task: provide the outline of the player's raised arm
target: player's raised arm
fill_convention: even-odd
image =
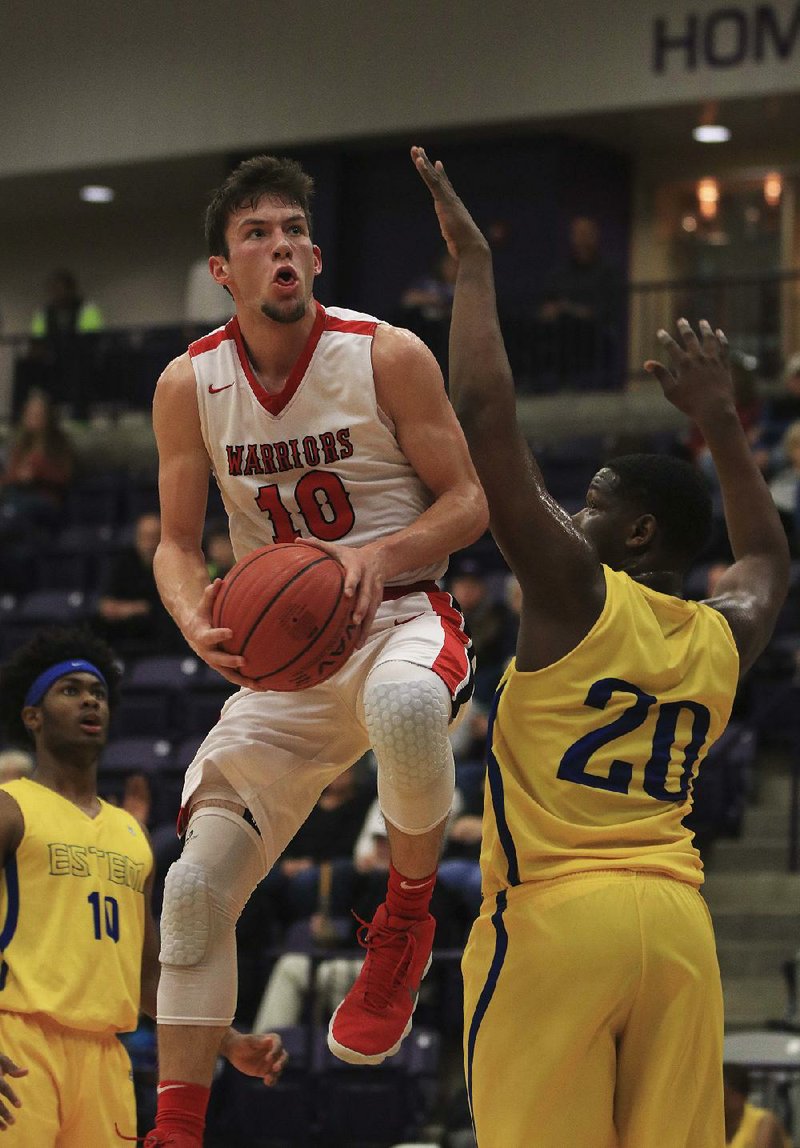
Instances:
[[[769,490],[758,467],[736,411],[733,387],[729,369],[727,340],[721,331],[714,333],[706,320],[699,323],[699,339],[685,318],[678,321],[679,343],[664,330],[657,334],[668,355],[670,368],[652,359],[644,366],[658,378],[667,400],[697,423],[710,449],[720,483],[726,523],[735,563],[722,575],[711,604],[727,617],[738,648],[743,672],[753,663],[769,640],[788,589],[790,559],[786,536]]]
[[[458,266],[450,335],[450,396],[488,499],[492,533],[525,592],[527,606],[536,610],[537,606],[551,618],[568,617],[578,639],[586,632],[603,606],[603,581],[597,557],[568,514],[549,496],[540,471],[517,424],[514,382],[502,339],[496,306],[491,254],[487,242],[452,187],[441,163],[431,164],[422,148],[412,148],[412,161],[431,192],[443,236]]]

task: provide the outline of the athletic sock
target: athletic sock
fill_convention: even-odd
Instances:
[[[157,1090],[157,1102],[156,1129],[160,1132],[184,1132],[198,1136],[201,1140],[205,1126],[205,1119],[211,1088],[199,1084],[172,1080],[164,1080],[159,1083]]]
[[[406,878],[390,863],[386,905],[389,915],[414,920],[424,919],[429,913],[430,902],[436,880],[437,870],[425,878]]]

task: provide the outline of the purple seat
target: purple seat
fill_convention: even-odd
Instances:
[[[200,673],[201,661],[190,655],[157,655],[139,659],[129,667],[126,677],[126,688],[130,690],[170,690],[182,692],[196,681]]]
[[[44,589],[27,594],[21,601],[18,612],[18,618],[24,622],[43,625],[56,624],[75,624],[87,616],[91,608],[90,598],[82,590],[58,589]]]
[[[80,479],[69,489],[66,502],[66,517],[72,524],[91,524],[111,526],[118,522],[121,506],[120,500],[122,480],[119,472],[103,472]]]
[[[156,776],[174,763],[173,747],[171,742],[163,738],[137,737],[129,737],[110,740],[103,753],[100,768],[101,773],[122,773],[139,772]]]

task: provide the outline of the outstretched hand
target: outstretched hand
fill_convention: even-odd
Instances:
[[[468,250],[488,251],[487,241],[454,189],[441,162],[431,163],[422,147],[414,146],[410,149],[412,161],[432,195],[442,234],[451,255],[458,261]]]
[[[677,408],[700,424],[705,420],[718,414],[723,409],[735,409],[735,395],[730,370],[728,341],[721,330],[713,331],[706,319],[699,322],[699,339],[686,319],[678,319],[677,326],[682,346],[663,329],[656,334],[669,358],[670,368],[655,360],[647,360],[643,367],[657,378],[667,399]]]

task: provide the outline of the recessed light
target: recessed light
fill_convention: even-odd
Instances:
[[[695,127],[692,132],[692,136],[697,142],[706,143],[719,143],[728,141],[731,136],[730,129],[722,125],[716,124],[703,124]]]
[[[113,189],[107,186],[101,185],[86,185],[80,189],[79,193],[81,200],[91,203],[106,203],[110,202],[114,199],[115,193]]]

